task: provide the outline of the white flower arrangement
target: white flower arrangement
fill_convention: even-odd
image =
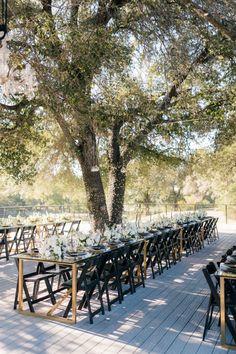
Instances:
[[[39,213],[33,213],[33,214],[29,216],[25,219],[25,223],[29,224],[33,224],[37,223],[42,219],[42,215]]]
[[[202,219],[206,217],[207,215],[207,214],[206,210],[201,209],[201,210],[196,211],[196,213],[195,214],[198,219]]]
[[[112,233],[111,229],[107,227],[107,226],[106,224],[105,229],[103,233],[103,238],[102,238],[105,242],[109,242],[110,241],[112,237]]]
[[[151,226],[147,223],[142,223],[138,226],[137,230],[139,234],[148,232],[148,230],[150,227]]]
[[[67,248],[68,246],[68,239],[63,235],[52,235],[52,236],[44,238],[39,246],[39,254],[44,257],[48,258],[59,259],[63,259]]]
[[[112,240],[114,241],[118,241],[122,236],[122,226],[121,224],[118,224],[114,225],[110,228],[106,227],[104,232],[103,235],[102,239],[108,242]]]
[[[100,244],[101,239],[102,237],[101,233],[97,232],[95,232],[89,235],[88,236],[86,240],[86,245],[90,247],[96,245]]]
[[[164,216],[162,217],[161,217],[157,220],[158,221],[151,226],[154,228],[163,228],[172,227],[174,224],[174,220],[171,218]]]
[[[138,236],[138,230],[136,225],[131,223],[126,223],[128,224],[123,225],[121,232],[122,234],[122,238],[137,238]]]

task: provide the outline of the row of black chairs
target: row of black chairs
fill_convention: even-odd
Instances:
[[[23,252],[27,252],[30,248],[34,247],[35,241],[37,238],[37,232],[43,232],[47,235],[64,234],[69,234],[73,231],[77,232],[79,230],[80,220],[75,220],[71,222],[59,222],[47,224],[38,227],[38,228],[34,225],[10,227],[4,227],[0,228],[0,259],[4,259],[9,260],[9,255],[17,254]]]
[[[155,278],[155,273],[157,272],[161,274],[164,268],[171,268],[171,264],[175,264],[180,261],[183,253],[187,256],[204,248],[204,243],[205,239],[209,243],[219,238],[219,235],[217,229],[217,224],[218,218],[206,218],[197,222],[192,222],[182,225],[178,228],[169,228],[154,230],[150,230],[151,235],[146,238],[148,240],[147,249],[147,266],[151,268],[153,278]]]
[[[13,254],[17,254],[21,252],[27,252],[27,250],[32,246],[30,245],[34,245],[35,233],[36,225],[31,225],[33,226],[13,227],[9,227],[0,229],[0,259],[5,258],[9,261],[9,256]]]

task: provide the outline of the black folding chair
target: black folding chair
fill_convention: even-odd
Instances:
[[[165,265],[167,269],[169,265],[167,257],[166,250],[163,233],[160,231],[155,231],[153,238],[153,239],[150,240],[150,244],[147,250],[147,267],[151,267],[153,279],[155,279],[155,275],[156,273],[155,268],[156,264],[158,268],[157,270],[159,274],[160,275],[163,271],[163,262],[165,262]]]
[[[62,235],[64,234],[64,230],[65,228],[66,222],[58,222],[54,224],[53,236],[54,234],[58,235]]]
[[[11,228],[6,228],[0,229],[0,259],[5,258],[7,259],[5,260],[9,260],[9,255],[16,253],[17,249],[17,236],[19,231],[19,227],[9,227]]]
[[[176,265],[177,261],[181,261],[180,246],[180,235],[181,229],[179,228],[175,228],[177,229],[172,229],[173,231],[171,237],[171,253],[174,265],[175,263]]]
[[[120,284],[119,274],[118,269],[118,265],[119,251],[115,249],[110,252],[105,255],[104,254],[105,259],[105,263],[104,267],[100,276],[100,278],[103,283],[101,290],[101,294],[102,296],[105,291],[106,293],[108,311],[111,311],[111,305],[118,301],[119,301],[120,304],[122,301],[122,290]],[[111,301],[110,297],[110,294],[111,290],[112,290],[113,295],[115,290],[117,294]]]
[[[72,232],[77,232],[79,231],[79,227],[81,222],[81,220],[74,220],[73,222],[72,220],[70,227],[68,231],[68,235],[69,234]]]
[[[192,230],[192,225],[190,224],[183,224],[182,233],[182,250],[185,251],[186,256],[188,257],[188,255],[192,254],[193,250],[192,245],[192,234],[191,236]]]
[[[217,226],[218,218],[211,217],[207,219],[205,225],[204,224],[205,232],[205,237],[207,240],[208,244],[216,240],[217,239],[219,239],[219,234],[217,228]]]
[[[0,259],[5,258],[8,260],[9,258],[7,243],[6,233],[6,229],[0,229]]]
[[[197,222],[197,228],[196,232],[198,240],[197,239],[198,248],[199,250],[203,248],[204,248],[204,220],[200,220],[202,221]]]
[[[171,229],[167,228],[169,229],[165,229],[163,233],[163,239],[165,252],[166,266],[167,270],[169,268],[171,268],[171,258],[173,263],[174,263],[174,260],[172,250],[173,250],[172,243],[172,239],[174,232],[174,230],[170,228]]]
[[[119,248],[118,251],[117,270],[118,274],[119,284],[121,291],[121,296],[122,300],[124,299],[124,295],[130,292],[132,294],[134,293],[134,289],[133,285],[134,283],[131,264],[130,261],[130,251],[131,253],[130,245],[126,245],[124,246]]]
[[[19,253],[20,251],[27,252],[27,250],[28,250],[31,243],[34,248],[36,224],[31,226],[24,226],[22,227],[20,232],[19,233],[19,238],[17,235],[16,246],[16,253]]]
[[[54,223],[49,223],[43,226],[45,231],[48,236],[57,235],[63,234],[65,228],[66,222],[56,222]]]
[[[17,253],[17,243],[18,235],[20,234],[21,230],[21,228],[19,227],[13,227],[15,228],[10,228],[6,230],[6,236],[8,248],[8,255],[15,254]]]
[[[131,271],[131,277],[133,289],[133,292],[135,292],[137,287],[141,285],[145,288],[144,271],[143,264],[144,258],[143,254],[144,240],[140,241],[137,241],[131,244],[130,245],[129,251],[127,255],[128,258],[129,256],[129,260]],[[136,283],[135,279],[137,279]]]
[[[48,299],[49,297],[53,306],[56,302],[53,290],[49,280],[51,280],[51,279],[54,275],[51,274],[41,273],[40,272],[42,265],[39,263],[36,270],[33,272],[28,273],[23,275],[23,289],[25,296],[23,300],[23,302],[27,302],[30,310],[31,312],[35,312],[34,307],[33,305],[39,302]],[[47,294],[39,298],[38,296],[39,286],[42,280],[44,282],[46,286]],[[14,305],[14,309],[17,309],[19,292],[19,279],[17,279],[17,283],[16,287]],[[33,286],[32,294],[30,296],[30,292],[28,288],[27,284],[32,284]],[[17,270],[19,270],[19,263],[18,259],[15,259]]]
[[[85,260],[79,276],[77,279],[77,291],[84,291],[84,296],[80,302],[79,309],[82,309],[82,307],[88,307],[89,318],[91,325],[93,322],[93,317],[100,312],[104,315],[104,308],[103,304],[101,288],[98,268],[99,270],[101,259],[100,255],[95,257]],[[68,280],[62,284],[62,288],[63,287],[67,288],[70,295],[70,299],[68,303],[65,311],[63,317],[67,318],[70,311],[72,307],[72,299],[71,295],[72,287],[72,280]],[[98,289],[98,298],[101,306],[94,311],[92,311],[91,305],[91,298],[96,288]]]

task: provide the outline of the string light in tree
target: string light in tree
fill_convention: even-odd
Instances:
[[[99,170],[99,166],[97,165],[95,165],[91,167],[91,172],[98,172]]]

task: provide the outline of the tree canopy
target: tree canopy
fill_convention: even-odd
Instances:
[[[9,69],[14,72],[13,82],[22,81],[22,88],[13,94],[2,96],[0,132],[1,136],[0,155],[1,168],[20,179],[31,177],[40,166],[39,157],[43,158],[50,148],[63,151],[68,160],[79,162],[83,177],[89,209],[94,218],[95,228],[102,228],[105,224],[121,222],[124,199],[127,166],[133,159],[142,154],[178,159],[185,158],[189,139],[211,130],[222,142],[224,130],[231,125],[234,132],[233,120],[235,103],[235,5],[222,0],[216,2],[205,0],[201,2],[184,0],[101,0],[97,1],[69,0],[64,2],[48,0],[34,1],[17,0],[10,3],[10,27],[11,38],[8,44],[11,51]],[[35,84],[29,95],[25,91],[22,76],[29,64]],[[106,161],[109,176],[108,204],[105,196],[101,161]]]

